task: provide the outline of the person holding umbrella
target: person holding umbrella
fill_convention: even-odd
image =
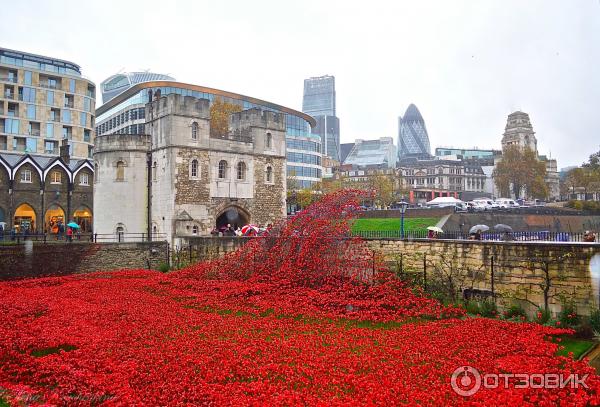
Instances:
[[[72,221],[73,222],[68,223],[67,226],[67,240],[70,242],[74,241],[73,240],[73,236],[74,230],[78,230],[80,228],[78,224]]]

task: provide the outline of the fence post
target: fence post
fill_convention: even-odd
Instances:
[[[375,275],[375,267],[376,269],[375,262],[375,258],[376,254],[374,249],[372,252],[372,277],[376,276]]]
[[[492,254],[491,259],[491,286],[492,296],[495,300],[494,280],[494,257]]]
[[[192,259],[192,247],[190,242],[189,247],[189,262],[191,265]]]
[[[424,254],[423,261],[423,285],[425,291],[427,287],[427,275],[426,258],[426,254]]]
[[[167,241],[166,250],[166,263],[169,268],[170,268],[170,246],[168,242]]]

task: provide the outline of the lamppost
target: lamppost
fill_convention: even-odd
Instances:
[[[404,199],[403,197],[400,203],[399,202],[400,207],[401,217],[401,231],[400,229],[401,234],[401,238],[404,239],[404,217],[406,210],[409,205]]]

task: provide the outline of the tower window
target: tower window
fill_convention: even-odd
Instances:
[[[192,160],[190,168],[190,177],[193,178],[197,178],[198,176],[198,160],[194,159],[195,160]]]
[[[239,162],[237,166],[237,179],[240,180],[245,180],[246,176],[246,164],[243,162]]]
[[[193,122],[191,128],[192,126],[191,135],[191,136],[193,140],[197,140],[198,138],[198,124],[197,122]]]
[[[218,178],[223,179],[225,179],[227,176],[227,161],[223,160],[221,160],[218,165]]]
[[[118,161],[116,167],[117,167],[116,174],[116,181],[123,181],[125,180],[124,173],[124,169],[125,165],[123,161]]]

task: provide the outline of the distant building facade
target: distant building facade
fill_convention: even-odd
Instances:
[[[395,168],[397,157],[397,149],[393,142],[393,138],[389,137],[383,137],[373,140],[365,140],[357,139],[354,144],[352,149],[344,160],[343,164],[350,165],[354,168]]]
[[[210,100],[172,94],[157,98],[146,106],[146,135],[112,134],[99,136],[95,156],[97,166],[95,228],[98,233],[111,233],[117,236],[121,233],[145,233],[166,235],[167,240],[176,245],[190,236],[207,235],[214,229],[230,224],[236,228],[251,223],[264,225],[277,222],[286,215],[286,113],[254,108],[231,114],[227,136],[210,135]]]
[[[403,117],[399,117],[398,121],[399,125],[398,136],[398,155],[399,159],[407,157],[414,157],[422,159],[426,159],[431,157],[431,151],[429,138],[423,117],[418,109],[414,104],[410,104],[407,109]]]
[[[516,111],[508,115],[506,127],[502,139],[502,145],[503,149],[509,146],[517,146],[523,149],[528,149],[534,151],[539,160],[545,163],[546,169],[546,173],[545,182],[548,187],[549,199],[560,199],[559,176],[557,166],[557,161],[546,156],[538,154],[537,144],[537,140],[528,114],[520,111]]]
[[[94,169],[91,161],[85,159],[71,160],[68,154],[69,145],[65,143],[61,148],[64,155],[55,157],[29,154],[0,153],[0,222],[3,234],[13,230],[17,233],[35,233],[58,234],[60,223],[64,226],[70,222],[75,221],[84,233],[91,233],[93,224],[93,189]]]
[[[149,119],[146,117],[145,106],[150,101],[149,96],[159,94],[163,96],[175,94],[209,100],[210,105],[216,99],[232,104],[238,105],[241,109],[246,110],[256,107],[260,109],[284,114],[285,119],[287,154],[287,177],[293,180],[293,184],[301,188],[308,188],[322,180],[322,149],[320,136],[313,134],[312,129],[316,124],[315,119],[308,115],[286,107],[251,97],[216,89],[177,82],[160,80],[140,83],[132,86],[101,106],[97,110],[98,115],[96,131],[98,135],[117,134],[144,134],[146,130],[145,125]]]
[[[96,88],[93,82],[83,77],[79,65],[68,61],[23,52],[0,48],[0,152],[21,155],[27,154],[54,157],[58,157],[60,140],[68,140],[71,157],[78,159],[91,158],[94,143],[95,105]]]
[[[313,134],[317,134],[321,139],[322,151],[323,155],[338,161],[341,159],[340,152],[340,121],[336,114],[336,102],[335,77],[327,75],[320,77],[314,77],[304,80],[303,108],[303,112],[310,115],[315,118],[316,124],[312,130]]]
[[[492,159],[496,156],[501,154],[501,150],[485,149],[480,149],[476,148],[470,149],[464,149],[448,147],[439,147],[435,149],[435,157],[442,158],[446,156],[459,156],[464,159]]]
[[[162,80],[175,81],[175,78],[167,75],[142,71],[144,72],[128,72],[115,74],[103,81],[100,85],[103,103],[106,103],[121,93],[133,86],[139,83]]]

